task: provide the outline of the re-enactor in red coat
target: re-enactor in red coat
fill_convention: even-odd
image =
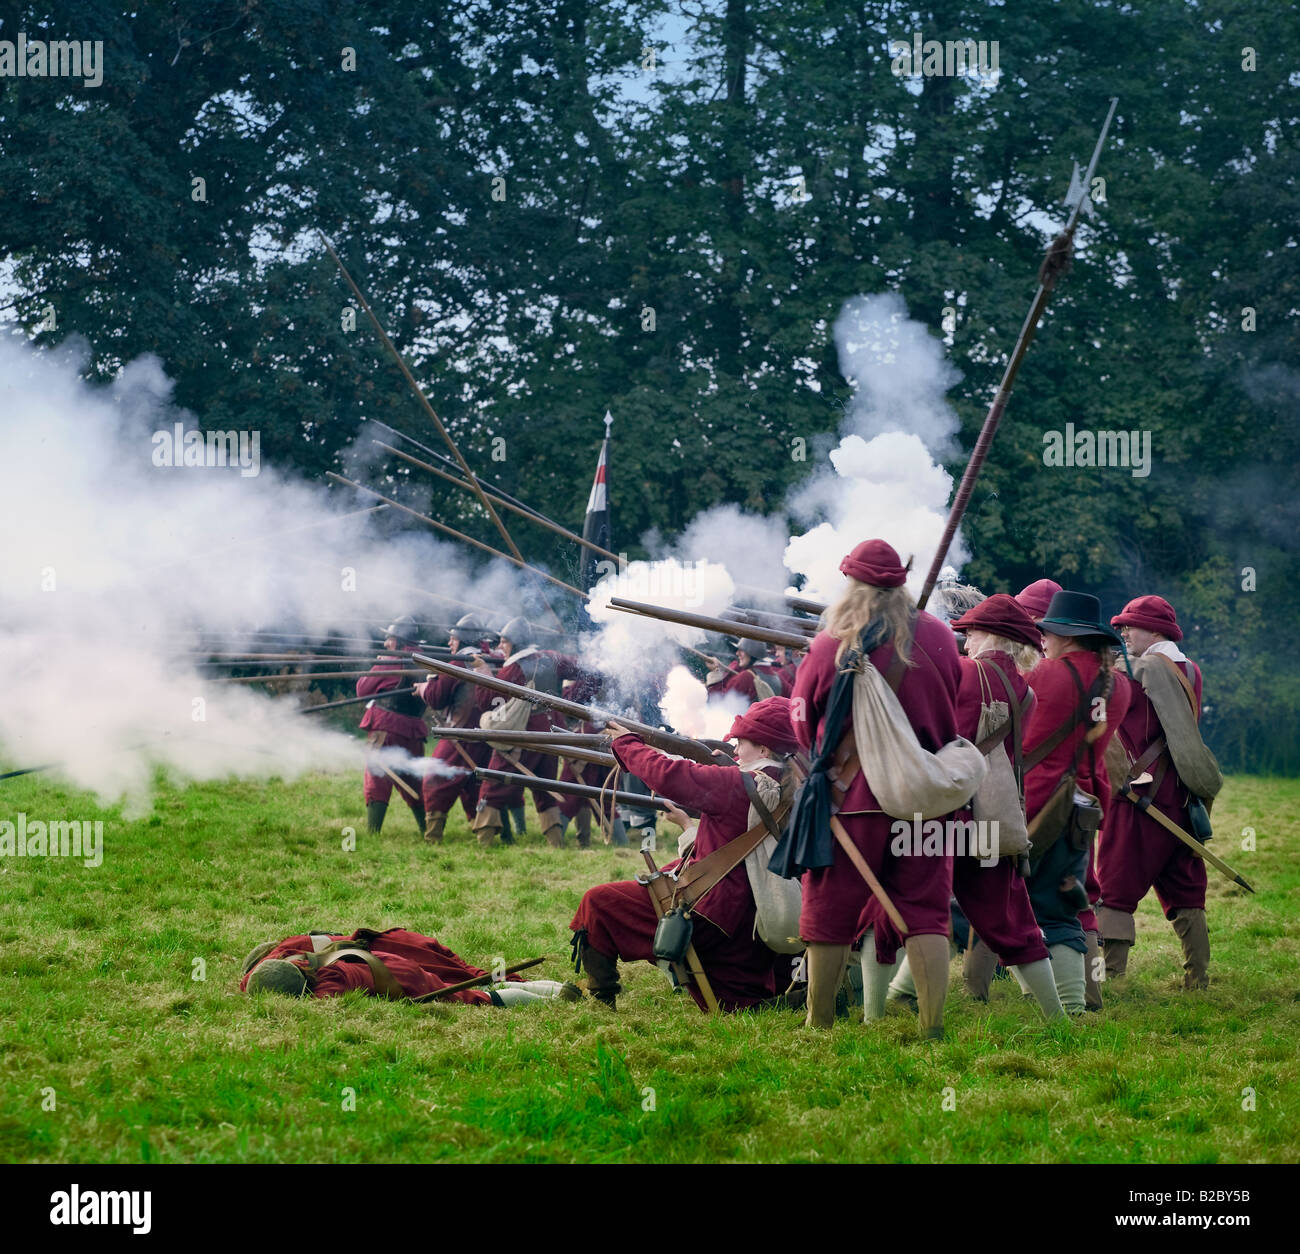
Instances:
[[[1110,651],[1121,641],[1116,633],[1100,621],[1100,603],[1088,594],[1063,591],[1054,595],[1045,616],[1036,621],[1044,637],[1046,657],[1028,676],[1037,700],[1025,734],[1025,757],[1035,757],[1054,737],[1058,743],[1025,772],[1026,813],[1032,829],[1037,821],[1028,887],[1035,915],[1047,941],[1062,1004],[1068,1013],[1082,1013],[1087,1005],[1085,957],[1091,946],[1080,915],[1091,913],[1086,887],[1093,842],[1080,836],[1066,819],[1067,834],[1047,830],[1039,816],[1068,773],[1074,771],[1076,789],[1098,799],[1104,828],[1110,817],[1110,787],[1105,768],[1105,749],[1128,703],[1127,683],[1114,669]],[[1068,727],[1070,732],[1061,739],[1058,732]]]
[[[423,780],[423,798],[426,814],[425,841],[441,844],[448,815],[459,798],[470,823],[474,820],[479,794],[479,778],[473,774],[474,768],[488,766],[492,751],[490,745],[444,738],[439,740],[431,756],[449,768],[445,774],[428,773]],[[437,673],[416,690],[442,727],[478,727],[480,718],[488,703],[489,690],[469,680]],[[449,638],[449,645],[457,651],[450,660],[453,665],[468,667],[476,657],[500,657],[489,651],[490,635],[472,615],[466,615],[457,624]],[[472,632],[471,643],[461,646],[462,634]]]
[[[384,995],[389,977],[402,998],[417,998],[489,973],[470,964],[434,937],[396,928],[380,932],[360,928],[351,934],[303,934],[255,949],[246,961],[240,991],[272,991],[325,998],[359,989],[370,995]],[[481,987],[447,994],[441,1001],[477,1005],[514,1005],[560,997],[573,1001],[578,995],[576,988],[551,981],[527,981],[517,974],[506,977],[508,987],[497,990]],[[345,952],[328,965],[324,962],[337,950],[363,950],[377,960],[378,974],[362,953]],[[307,961],[307,956],[320,954],[319,960]]]
[[[828,630],[818,633],[797,673],[794,693],[796,734],[810,752],[824,734],[835,744],[852,728],[851,714],[841,728],[824,728],[825,711],[838,671],[837,652],[855,642],[869,621],[884,619],[891,636],[868,655],[873,666],[886,676],[900,647],[908,663],[896,690],[899,701],[922,748],[933,753],[958,736],[956,700],[960,677],[956,638],[945,623],[917,608],[903,586],[907,574],[895,550],[882,540],[860,543],[839,567],[850,578],[847,590],[827,615]],[[934,1037],[942,1034],[942,1009],[947,987],[952,857],[915,854],[894,855],[890,848],[894,820],[882,811],[863,772],[858,771],[840,803],[839,817],[847,833],[896,906],[909,931],[905,943],[916,985],[923,1033]],[[863,944],[864,971],[872,961],[892,970],[904,940],[885,913],[877,907],[869,887],[836,841],[831,867],[804,872],[800,935],[809,945],[809,1026],[828,1027],[833,1021],[834,998],[852,942],[866,931],[873,933]]]
[[[571,699],[582,703],[592,699],[601,677],[584,669],[575,657],[535,647],[532,625],[522,618],[514,618],[501,631],[500,650],[507,661],[496,676],[503,680],[559,696],[566,681],[572,681]],[[523,786],[490,779],[482,783],[473,828],[481,845],[492,845],[503,827],[502,810],[515,810],[523,805]],[[495,749],[489,761],[489,769],[537,776],[540,780],[555,779],[559,763],[553,755],[523,751],[506,753]],[[562,845],[565,819],[553,796],[540,788],[530,788],[544,837],[554,848]],[[566,730],[563,716],[541,706],[532,706],[522,730],[546,732]],[[490,698],[489,711],[516,699],[497,696]],[[480,660],[475,668],[487,665]]]
[[[773,998],[788,982],[789,960],[768,949],[756,935],[756,907],[743,861],[731,870],[698,901],[692,912],[695,922],[693,945],[722,1010],[732,1011],[754,1006]],[[699,861],[749,829],[750,802],[739,766],[705,765],[670,757],[644,744],[636,735],[617,733],[612,749],[624,767],[660,794],[701,815],[693,846],[684,860],[671,862],[662,869],[666,875]],[[579,966],[587,972],[586,987],[593,997],[612,1007],[620,990],[617,961],[654,961],[653,943],[658,917],[647,887],[632,880],[596,886],[585,894],[571,922]],[[770,698],[751,707],[734,721],[730,735],[738,740],[738,762],[751,767],[768,761],[762,769],[777,777],[781,767],[771,757],[796,750],[787,698]],[[692,983],[689,992],[703,1011],[706,1002]]]
[[[1126,973],[1128,954],[1136,939],[1134,912],[1145,894],[1154,888],[1166,917],[1172,923],[1184,950],[1185,990],[1208,986],[1209,942],[1205,910],[1207,879],[1205,863],[1146,812],[1117,796],[1110,805],[1109,820],[1099,843],[1098,868],[1102,899],[1099,912],[1108,978],[1117,978]],[[1190,682],[1195,696],[1195,717],[1199,720],[1203,687],[1202,671],[1178,647],[1183,635],[1171,603],[1153,594],[1133,599],[1110,623],[1119,628],[1133,658],[1165,656]],[[1133,789],[1140,795],[1151,795],[1153,805],[1187,832],[1192,829],[1189,807],[1192,796],[1181,780],[1166,748],[1144,772],[1159,779]],[[1129,761],[1137,763],[1165,734],[1154,705],[1140,684],[1133,683],[1130,703],[1117,732]]]
[[[412,757],[423,757],[428,728],[421,716],[424,706],[422,700],[414,694],[385,698],[382,693],[410,685],[400,673],[406,666],[404,661],[379,659],[368,674],[356,680],[357,696],[376,698],[366,705],[360,728],[368,733],[366,742],[372,749],[395,748],[403,750]],[[377,766],[373,770],[367,767],[364,777],[364,796],[369,830],[376,832],[381,830],[394,783],[388,774]],[[388,627],[384,647],[390,653],[413,653],[418,647],[418,628],[411,617],[402,617]],[[421,832],[426,828],[421,776],[390,767],[405,786],[398,789],[414,815]]]

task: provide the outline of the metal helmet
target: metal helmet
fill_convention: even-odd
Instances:
[[[273,959],[262,962],[249,976],[246,986],[248,994],[262,991],[279,993],[293,996],[302,996],[307,992],[308,980],[302,969],[286,959]]]
[[[522,649],[535,643],[532,625],[524,617],[514,617],[508,621],[498,634],[503,639],[508,639],[516,649]]]
[[[411,616],[405,615],[398,618],[385,629],[385,637],[396,637],[401,643],[418,644],[420,637],[419,627]]]
[[[737,641],[736,650],[746,652],[755,662],[760,661],[767,656],[768,646],[764,643],[751,639],[743,638]]]

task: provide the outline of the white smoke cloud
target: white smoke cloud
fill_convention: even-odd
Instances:
[[[55,761],[64,776],[108,802],[125,796],[132,814],[147,808],[155,765],[177,779],[213,779],[233,775],[293,777],[309,770],[361,769],[363,746],[242,685],[221,685],[201,677],[187,653],[198,631],[227,633],[236,641],[259,629],[364,635],[360,620],[384,620],[405,612],[434,623],[454,621],[466,603],[503,611],[521,604],[518,577],[510,568],[471,569],[461,551],[428,535],[381,536],[370,515],[340,516],[370,505],[284,476],[264,463],[254,477],[229,468],[155,466],[153,433],[193,419],[170,406],[170,384],[154,358],[134,361],[106,388],[84,384],[76,348],[42,353],[11,337],[0,341],[0,463],[6,468],[4,545],[0,547],[0,666],[7,690],[0,706],[0,753],[17,767]]]
[[[677,665],[669,672],[660,708],[665,720],[682,735],[706,739],[724,739],[737,715],[745,712],[750,704],[746,698],[736,693],[728,693],[713,702],[708,701],[706,686],[683,666]]]
[[[792,538],[782,559],[788,569],[805,577],[804,594],[833,602],[844,585],[838,562],[860,541],[879,537],[893,545],[903,561],[915,558],[907,586],[918,593],[942,533],[953,482],[937,459],[952,455],[960,422],[944,395],[961,377],[944,357],[941,343],[920,323],[909,319],[901,296],[890,294],[855,298],[846,303],[834,327],[841,371],[855,388],[837,448],[830,453],[831,469],[822,469],[792,494],[787,506],[792,516],[810,530]],[[958,534],[947,560],[960,566],[967,557]]]

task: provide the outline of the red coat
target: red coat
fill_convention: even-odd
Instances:
[[[748,829],[749,800],[739,768],[731,766],[712,766],[671,758],[630,735],[613,740],[613,751],[625,768],[655,791],[702,815],[690,861],[699,861]],[[743,862],[739,864],[701,898],[695,911],[729,935],[751,934],[756,910]],[[674,870],[680,863],[668,864]]]
[[[760,699],[754,680],[752,668],[738,669],[734,664],[725,673],[724,678],[708,686],[707,693],[708,700],[719,700],[724,694],[735,693],[743,697],[751,704]]]
[[[387,732],[391,735],[413,741],[423,742],[428,737],[428,727],[421,717],[401,714],[375,704],[367,707],[360,725],[362,730]],[[357,696],[373,697],[400,687],[406,687],[417,681],[404,678],[399,672],[405,668],[405,663],[378,661],[371,669],[369,674],[358,679],[356,685]],[[408,654],[415,649],[403,649]]]
[[[1164,734],[1154,706],[1140,684],[1129,683],[1130,698],[1127,710],[1121,717],[1117,733],[1131,759],[1136,761],[1156,739]],[[1171,762],[1165,774],[1154,800],[1158,808],[1176,822],[1186,827],[1186,810],[1190,795],[1182,785]],[[1198,718],[1201,708],[1203,681],[1201,671],[1194,662],[1176,663],[1192,682],[1196,697]],[[1150,792],[1148,786],[1136,790],[1143,793]],[[1153,765],[1149,770],[1154,774],[1157,767]]]
[[[554,663],[557,678],[562,688],[564,681],[575,681],[569,699],[584,703],[590,701],[601,683],[601,677],[584,669],[575,657],[551,651],[538,651]],[[568,730],[563,716],[538,705],[530,716],[525,729],[531,731]],[[528,676],[521,665],[511,660],[497,673],[500,679],[523,686],[528,684]],[[489,694],[484,709],[511,699],[501,694]]]
[[[1030,672],[1029,683],[1037,698],[1025,732],[1024,754],[1028,755],[1077,711],[1081,698],[1071,673],[1076,674],[1086,694],[1097,675],[1101,664],[1096,654],[1083,649],[1054,660],[1044,659]],[[1083,750],[1077,769],[1077,786],[1100,799],[1104,815],[1109,810],[1110,786],[1104,763],[1105,748],[1128,707],[1130,685],[1124,676],[1115,671],[1113,691],[1106,703],[1106,729],[1093,745],[1091,752]],[[1031,821],[1053,793],[1073,761],[1076,749],[1092,727],[1092,722],[1087,718],[1026,775],[1026,814]]]
[[[960,657],[952,631],[940,620],[922,610],[918,616],[909,665],[900,683],[897,696],[923,748],[934,753],[958,735],[956,697],[961,680]],[[835,655],[840,641],[823,631],[814,638],[806,660],[800,665],[792,698],[796,707],[792,714],[797,737],[803,747],[811,752],[816,737],[822,735],[825,710],[837,673]],[[859,772],[842,803],[841,814],[881,811],[863,773]],[[894,657],[894,645],[886,643],[869,654],[872,664],[884,675]],[[851,714],[834,734],[837,740],[851,724]]]
[[[418,997],[488,972],[469,964],[433,937],[397,928],[382,932],[369,943],[369,950],[384,963],[408,997]],[[320,969],[317,973],[312,995],[319,998],[338,996],[357,987],[374,995],[374,978],[368,966],[362,961],[346,959]],[[307,935],[287,937],[268,955],[267,959],[291,958],[313,951],[312,938]],[[478,1005],[491,1003],[487,990],[480,988],[449,994],[444,1000]],[[350,935],[331,935],[330,940],[343,941],[356,939],[358,932]],[[241,991],[245,990],[249,976],[245,974],[240,984]],[[511,976],[515,981],[523,977]]]

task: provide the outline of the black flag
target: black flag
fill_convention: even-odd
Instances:
[[[605,419],[606,434],[602,444],[595,476],[588,502],[582,535],[584,540],[607,549],[611,549],[611,534],[608,495],[608,450],[613,416],[607,411]],[[598,580],[597,563],[602,560],[595,552],[584,548],[583,553],[581,586],[585,589],[591,588]]]

